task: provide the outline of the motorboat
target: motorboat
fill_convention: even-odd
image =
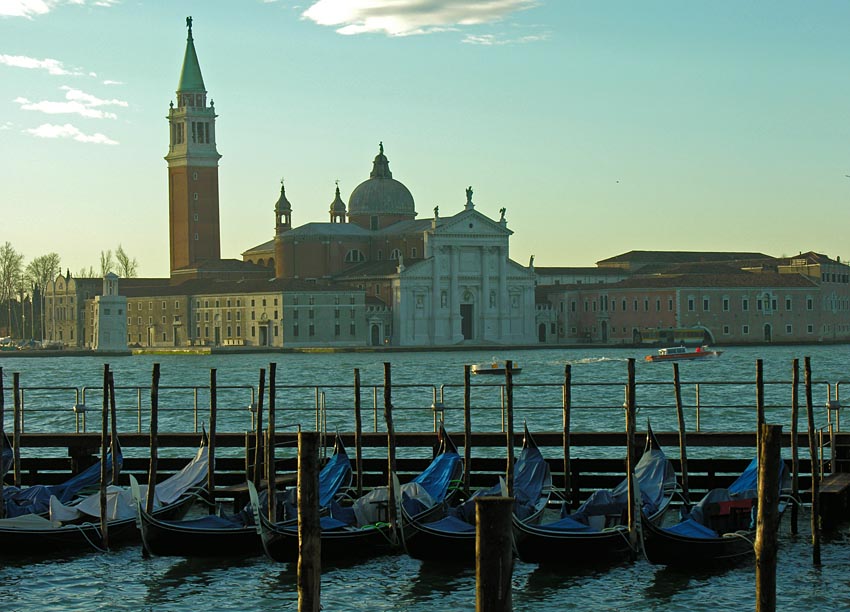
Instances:
[[[472,373],[477,375],[482,374],[500,375],[504,376],[506,372],[507,362],[505,361],[497,361],[495,359],[489,362],[474,364],[471,369]],[[514,375],[520,374],[522,369],[516,362],[512,362],[511,365],[510,372]]]
[[[705,345],[703,345],[692,349],[684,346],[660,348],[656,355],[647,355],[644,360],[652,362],[701,359],[720,356],[723,352],[712,349]]]

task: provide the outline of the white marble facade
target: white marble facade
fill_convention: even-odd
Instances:
[[[507,229],[503,210],[500,220],[495,221],[468,206],[453,217],[435,218],[432,227],[425,235],[425,259],[407,267],[402,262],[393,285],[393,312],[394,342],[403,346],[425,346],[461,344],[531,344],[536,342],[535,328],[534,271],[509,260],[509,238],[512,232]]]

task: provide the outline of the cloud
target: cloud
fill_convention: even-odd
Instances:
[[[38,15],[45,14],[50,11],[53,3],[41,0],[0,0],[0,16],[23,17],[30,18],[34,15]]]
[[[116,119],[118,115],[98,108],[105,106],[114,106],[127,107],[128,103],[124,101],[115,99],[109,100],[100,99],[82,91],[65,86],[61,88],[66,91],[65,101],[47,101],[33,102],[20,96],[13,101],[20,105],[21,110],[37,111],[47,114],[76,114],[86,118],[101,119]]]
[[[67,5],[87,5],[86,0],[0,0],[0,17],[23,17],[29,19],[46,14],[58,6]],[[100,7],[110,7],[118,3],[120,0],[94,0],[89,4]]]
[[[520,36],[521,37],[503,37],[493,34],[467,35],[462,42],[468,44],[472,44],[486,46],[493,46],[517,44],[522,44],[545,41],[549,39],[551,33],[545,32],[540,34]]]
[[[302,13],[303,18],[311,20],[320,25],[335,26],[339,34],[350,35],[366,33],[384,33],[390,36],[404,36],[452,30],[460,26],[480,25],[499,21],[509,14],[539,6],[539,0],[318,0]]]
[[[98,144],[117,145],[119,143],[100,133],[91,134],[91,135],[86,134],[71,124],[58,125],[50,124],[42,124],[39,127],[25,130],[25,132],[37,137],[42,138],[54,139],[59,138],[69,138],[79,142]]]
[[[70,75],[77,76],[82,74],[80,71],[66,69],[63,64],[58,60],[48,58],[44,59],[38,59],[30,57],[0,54],[0,64],[29,69],[40,69],[47,70],[50,75]],[[2,5],[3,0],[0,0],[0,5]]]
[[[124,85],[125,83],[121,81],[109,80],[105,80],[101,82],[103,83],[102,84],[107,86],[120,85]]]

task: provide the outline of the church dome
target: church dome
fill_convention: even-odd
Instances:
[[[406,215],[415,216],[416,212],[413,198],[409,190],[400,182],[392,178],[387,158],[384,154],[383,144],[381,142],[378,156],[374,158],[372,171],[369,179],[363,182],[354,189],[349,198],[349,215]]]

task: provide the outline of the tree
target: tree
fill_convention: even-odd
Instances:
[[[138,266],[136,258],[131,258],[124,250],[120,243],[115,253],[118,269],[118,275],[123,278],[133,278],[137,276],[137,268]]]
[[[55,279],[60,270],[60,257],[56,252],[36,257],[27,265],[26,274],[33,287],[38,290],[40,311],[41,339],[44,340],[45,320],[45,294],[47,284]]]
[[[111,272],[113,272],[115,264],[114,262],[113,255],[111,249],[106,251],[101,251],[100,257],[101,277],[104,277]]]
[[[5,299],[7,306],[7,313],[8,331],[9,335],[13,335],[12,300],[18,287],[22,273],[23,255],[17,252],[14,248],[11,243],[7,241],[0,249],[0,303]]]
[[[81,268],[75,276],[77,278],[96,278],[97,276],[93,267],[94,266],[89,266],[88,270],[85,267]]]

